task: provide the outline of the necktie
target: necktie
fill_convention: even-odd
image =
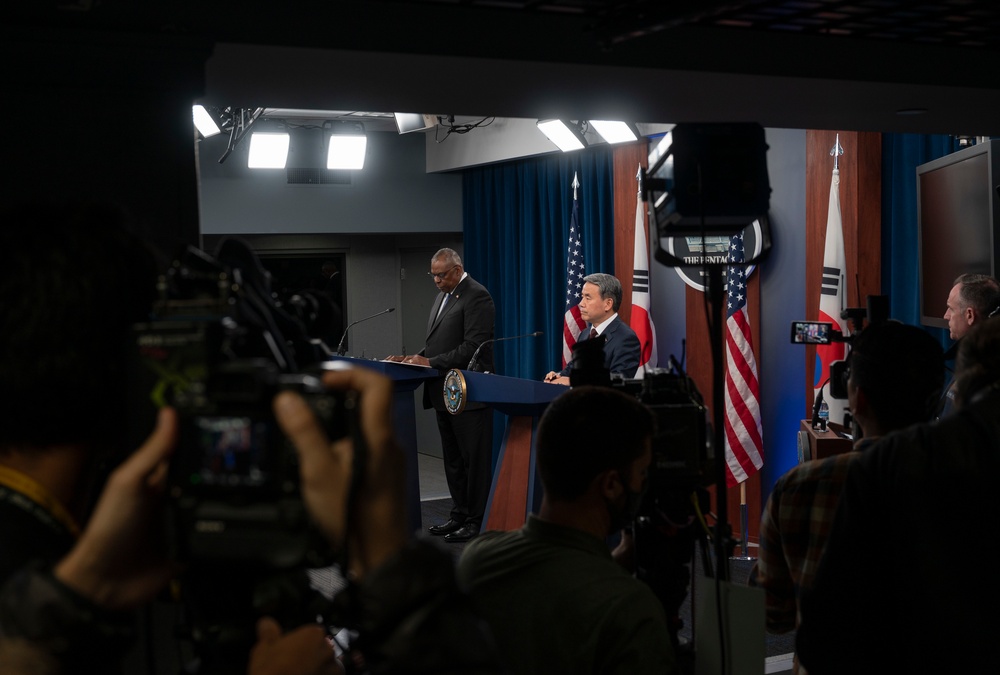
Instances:
[[[450,297],[450,294],[446,293],[443,298],[438,312],[437,317],[440,317],[441,314]]]
[[[590,331],[589,338],[592,339],[596,338],[598,335],[596,328],[592,327]]]

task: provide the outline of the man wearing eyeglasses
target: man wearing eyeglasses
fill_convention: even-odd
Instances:
[[[425,348],[413,356],[390,356],[389,360],[432,367],[441,372],[441,377],[427,381],[424,386],[424,409],[434,407],[441,439],[446,478],[453,503],[449,521],[429,527],[429,533],[442,536],[450,543],[467,541],[478,534],[482,522],[491,483],[492,410],[481,403],[468,402],[461,414],[453,415],[446,411],[443,392],[444,374],[452,368],[466,368],[477,349],[494,336],[494,303],[487,289],[467,275],[457,252],[449,248],[442,248],[432,257],[429,275],[440,292],[433,303],[429,318]],[[492,345],[486,345],[476,357],[482,371],[493,371]]]

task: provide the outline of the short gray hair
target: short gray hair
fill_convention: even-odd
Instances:
[[[612,298],[613,304],[613,311],[617,313],[620,307],[623,295],[623,291],[620,281],[615,277],[611,275],[603,273],[594,273],[584,277],[583,282],[593,284],[598,287],[602,299]]]
[[[966,307],[971,307],[977,312],[977,319],[984,318],[1000,304],[1000,283],[991,275],[968,273],[959,276],[953,284],[960,286],[959,297]]]
[[[449,263],[453,265],[462,265],[462,261],[460,255],[454,250],[450,248],[441,248],[433,255],[431,260],[441,260]]]

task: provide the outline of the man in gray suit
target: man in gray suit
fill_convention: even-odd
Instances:
[[[457,252],[449,248],[443,248],[432,256],[430,275],[439,291],[430,313],[425,346],[418,354],[409,357],[393,356],[391,360],[432,367],[443,375],[424,384],[424,408],[435,408],[441,438],[446,477],[453,503],[449,521],[428,528],[433,535],[442,535],[447,542],[464,542],[478,534],[483,518],[492,478],[492,410],[483,404],[467,403],[461,414],[453,415],[446,411],[443,391],[444,373],[453,368],[465,369],[479,347],[494,336],[494,303],[487,289],[468,275]],[[482,370],[493,371],[493,353],[490,344],[478,353],[477,362]]]
[[[605,338],[604,350],[605,358],[604,364],[611,373],[620,373],[628,378],[634,377],[639,365],[641,356],[641,345],[634,331],[619,318],[617,313],[620,307],[623,293],[620,281],[610,274],[596,273],[585,276],[579,305],[581,316],[590,325],[580,333],[578,342],[600,336]],[[570,385],[569,375],[571,366],[568,364],[561,372],[552,371],[545,376],[544,381],[557,384]]]

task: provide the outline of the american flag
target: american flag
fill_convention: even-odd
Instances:
[[[732,487],[743,482],[763,466],[763,453],[757,369],[752,346],[752,337],[746,311],[746,270],[742,263],[745,259],[742,233],[731,238],[729,247],[727,285],[728,291],[726,333],[727,368],[725,375],[725,401],[726,413],[724,424],[726,443],[726,487]]]
[[[568,243],[567,264],[566,308],[564,313],[562,366],[565,368],[572,358],[572,348],[586,324],[581,317],[579,305],[585,272],[583,252],[578,221],[578,209],[577,190],[579,182],[575,174],[572,186],[574,190],[574,196]]]

